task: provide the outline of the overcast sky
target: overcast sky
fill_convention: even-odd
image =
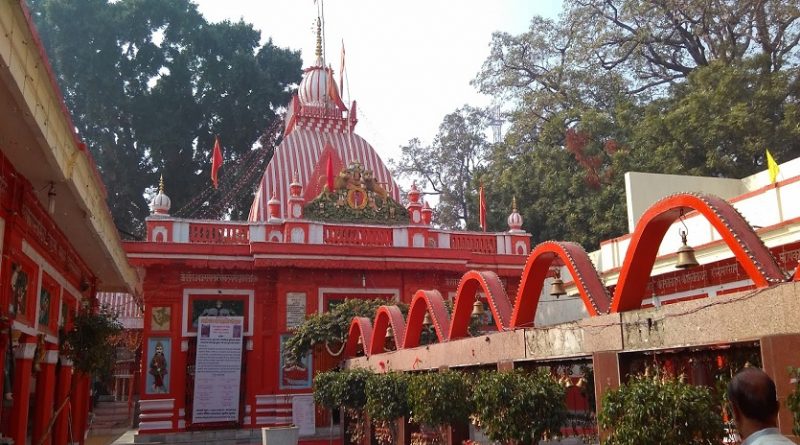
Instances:
[[[359,123],[355,130],[374,146],[384,160],[399,156],[399,146],[416,136],[427,143],[433,139],[444,116],[462,105],[489,105],[490,98],[480,95],[470,84],[487,56],[492,32],[501,31],[517,34],[525,31],[534,15],[556,17],[561,7],[560,0],[508,0],[480,1],[408,0],[392,2],[377,0],[329,0],[324,2],[326,62],[331,63],[338,76],[342,40],[346,49],[345,103],[357,100]],[[201,13],[211,22],[243,19],[262,31],[262,39],[271,38],[276,45],[301,50],[304,68],[313,62],[315,41],[314,23],[319,5],[310,0],[276,1],[250,0],[195,0]]]

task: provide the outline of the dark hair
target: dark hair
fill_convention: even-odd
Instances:
[[[758,368],[753,367],[744,369],[735,375],[728,385],[727,394],[730,401],[736,406],[744,417],[764,423],[771,422],[776,415],[779,409],[774,382],[765,372]]]

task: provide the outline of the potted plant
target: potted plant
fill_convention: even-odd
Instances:
[[[598,416],[598,425],[609,433],[604,443],[611,445],[643,445],[671,443],[693,445],[722,443],[725,434],[719,401],[707,387],[695,386],[685,383],[682,378],[677,378],[656,374],[650,377],[647,372],[643,375],[636,375],[620,387],[605,394],[602,400],[602,409]]]
[[[795,386],[794,390],[788,395],[786,404],[793,416],[793,429],[792,431],[795,436],[800,436],[800,368],[793,368],[789,367],[789,373],[791,377],[791,381]]]
[[[547,435],[558,434],[566,419],[565,390],[552,376],[547,370],[541,369],[531,373],[520,370],[509,372],[483,372],[477,377],[473,390],[473,399],[475,410],[473,421],[491,440],[503,443],[514,443],[520,445],[534,445]]]
[[[446,371],[415,374],[410,376],[408,384],[408,403],[412,419],[421,426],[422,432],[412,434],[412,445],[437,445],[445,443],[442,433],[444,427],[466,419],[472,412],[472,406],[469,386],[466,376],[460,372],[446,370]]]
[[[408,404],[408,379],[406,375],[401,373],[392,372],[384,374],[374,374],[367,380],[366,391],[367,398],[366,411],[373,423],[377,442],[381,445],[389,445],[395,443],[397,432],[395,427],[397,419],[408,415],[409,411]]]

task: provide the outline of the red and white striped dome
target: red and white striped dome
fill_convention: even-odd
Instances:
[[[523,223],[523,219],[521,215],[517,211],[516,199],[514,196],[512,199],[512,211],[507,220],[509,227],[509,233],[520,233],[524,231],[521,228]]]
[[[333,88],[338,88],[335,81],[329,73],[331,69],[322,67],[322,60],[318,59],[316,65],[305,69],[304,74],[299,86],[298,93],[300,104],[304,106],[328,108],[332,108],[333,104],[329,97],[328,90],[328,85],[329,79],[333,84]]]

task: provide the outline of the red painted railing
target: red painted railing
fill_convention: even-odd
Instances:
[[[496,238],[492,235],[472,234],[451,234],[450,245],[452,249],[461,250],[465,250],[473,252],[493,254],[497,252]]]
[[[249,241],[249,225],[224,224],[216,223],[211,224],[197,223],[192,223],[189,227],[189,242],[194,243],[233,244],[247,244]]]
[[[387,247],[393,245],[393,230],[390,228],[358,227],[324,226],[323,231],[323,238],[324,244],[333,245],[350,245],[380,247]]]

